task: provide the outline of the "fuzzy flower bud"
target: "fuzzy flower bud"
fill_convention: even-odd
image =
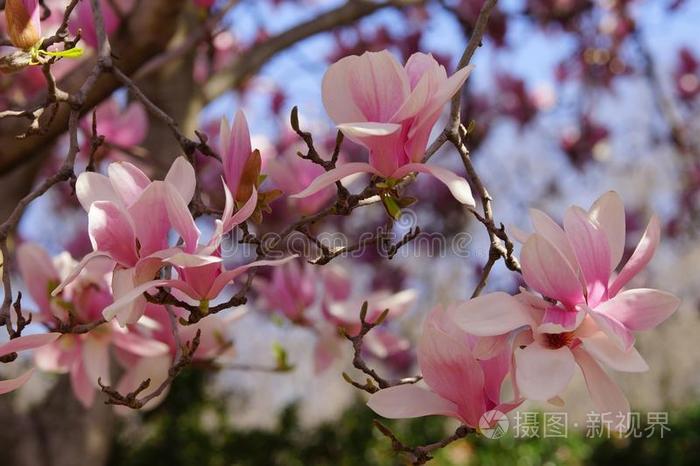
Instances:
[[[41,38],[40,9],[38,0],[6,0],[5,12],[9,38],[14,46],[21,49],[26,50],[30,49],[38,43]]]

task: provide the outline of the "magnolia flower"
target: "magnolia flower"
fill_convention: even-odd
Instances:
[[[0,358],[5,362],[5,358],[12,360],[14,355],[19,352],[38,348],[51,343],[60,337],[60,333],[47,333],[43,334],[38,334],[22,336],[0,345]],[[32,376],[34,369],[30,369],[18,377],[6,380],[0,380],[0,395],[16,390],[27,382]]]
[[[536,232],[529,236],[519,235],[525,242],[521,255],[523,276],[528,286],[556,303],[551,302],[529,292],[523,292],[516,298],[503,293],[494,293],[468,301],[451,314],[454,321],[465,331],[473,335],[494,337],[494,343],[515,337],[514,369],[516,386],[523,397],[542,401],[556,399],[568,385],[577,365],[581,368],[594,404],[600,412],[628,415],[629,405],[623,393],[601,367],[599,362],[615,370],[631,372],[645,371],[649,367],[633,346],[634,338],[632,332],[654,328],[677,309],[680,301],[669,293],[651,289],[620,290],[650,261],[659,239],[659,222],[654,216],[633,255],[617,275],[611,275],[622,257],[625,240],[625,221],[623,203],[616,193],[610,191],[596,201],[588,213],[575,206],[566,211],[563,229],[542,212],[532,211],[532,217]]]
[[[365,53],[361,56],[348,56],[331,65],[324,77],[322,87],[324,105],[331,118],[345,135],[369,150],[369,163],[346,163],[318,177],[304,190],[291,197],[304,198],[353,174],[363,172],[370,173],[389,180],[398,180],[412,172],[422,172],[430,174],[446,185],[459,202],[473,207],[474,202],[469,185],[465,180],[447,169],[425,164],[423,160],[430,134],[441,114],[444,106],[459,90],[469,74],[471,67],[462,68],[449,78],[444,68],[429,54],[417,53],[411,56],[403,68],[388,51]]]
[[[142,105],[134,101],[123,109],[115,99],[111,99],[97,107],[97,134],[103,136],[113,146],[129,149],[143,142],[148,130],[148,120],[146,112]],[[81,128],[86,135],[92,135],[92,118],[84,118],[81,122]],[[88,136],[85,143],[85,153],[90,153],[90,137]],[[105,158],[109,158],[111,154],[108,153]],[[108,152],[108,148],[103,151]]]
[[[478,339],[459,330],[448,318],[448,313],[438,306],[430,314],[424,325],[417,351],[418,363],[426,388],[417,384],[403,384],[380,390],[369,397],[368,406],[382,416],[390,418],[410,418],[431,415],[440,415],[454,417],[467,426],[477,427],[483,414],[493,409],[506,413],[518,406],[522,400],[516,400],[505,403],[501,402],[501,385],[510,368],[510,348],[503,347],[501,351],[483,359],[477,357]]]
[[[258,150],[252,151],[250,134],[246,118],[243,112],[239,110],[235,116],[233,125],[229,126],[228,120],[224,117],[221,122],[220,137],[221,155],[225,181],[235,200],[239,202],[247,201],[258,184],[262,161]]]
[[[17,254],[20,272],[32,298],[39,308],[39,320],[50,328],[59,323],[87,324],[100,319],[103,309],[113,301],[108,286],[109,269],[102,262],[93,261],[81,271],[80,275],[57,296],[51,297],[51,290],[75,268],[76,263],[67,253],[61,254],[52,260],[42,248],[35,244],[25,243],[18,250]],[[140,356],[152,356],[166,353],[168,348],[160,342],[145,339],[120,327],[114,323],[99,326],[85,334],[64,334],[54,341],[36,350],[34,356],[37,367],[44,371],[58,373],[70,373],[71,387],[77,399],[86,407],[92,406],[100,378],[105,385],[110,383],[109,348],[113,346]]]
[[[8,32],[10,40],[14,46],[21,49],[28,50],[35,46],[41,39],[42,30],[40,20],[40,6],[38,0],[6,0],[5,5],[5,13]]]
[[[274,269],[269,280],[259,281],[254,285],[260,296],[262,306],[272,312],[277,312],[283,315],[291,321],[302,325],[310,323],[306,312],[315,301],[317,293],[316,284],[319,277],[309,265],[305,263],[300,264],[297,260]]]
[[[116,317],[120,325],[136,322],[143,314],[146,303],[143,293],[156,287],[171,286],[180,289],[195,299],[207,301],[215,296],[230,281],[248,268],[260,265],[275,265],[267,261],[261,261],[224,273],[213,282],[211,287],[204,296],[181,280],[159,279],[155,277],[162,268],[169,265],[180,268],[193,268],[221,262],[221,258],[215,255],[223,235],[248,218],[254,212],[257,202],[257,193],[254,188],[246,203],[235,214],[232,194],[224,183],[226,202],[221,219],[217,219],[214,233],[207,245],[198,245],[200,233],[187,207],[194,194],[196,181],[193,167],[181,156],[173,164],[164,181],[152,181],[136,167],[128,163],[120,162],[109,164],[109,177],[94,173],[82,173],[76,184],[76,193],[83,207],[88,211],[89,233],[95,251],[84,258],[74,272],[55,290],[54,295],[71,281],[85,264],[97,257],[107,256],[116,262],[112,280],[112,289],[115,301],[103,310],[104,317],[109,320]],[[182,246],[168,247],[168,236],[171,229],[176,231],[182,240]]]
[[[74,279],[86,264],[99,257],[108,257],[116,263],[112,278],[112,289],[115,301],[135,290],[145,291],[151,287],[143,285],[151,282],[163,265],[194,266],[221,261],[210,254],[218,245],[211,245],[203,250],[197,247],[200,233],[187,207],[194,194],[196,181],[193,167],[181,156],[173,164],[164,181],[152,181],[140,170],[130,163],[118,162],[108,165],[108,176],[90,172],[82,173],[76,183],[76,194],[83,208],[88,212],[89,234],[94,251],[83,258],[80,264],[54,291],[55,296]],[[104,309],[104,318],[109,319],[116,317],[121,325],[136,321],[142,314],[147,300],[141,296],[121,306],[112,305]],[[232,207],[228,206],[222,219],[217,221],[217,238],[236,220],[232,214]],[[182,239],[183,247],[169,247],[168,235],[172,228]]]
[[[549,298],[558,300],[560,305],[548,307],[543,321],[553,330],[565,331],[573,329],[583,312],[589,314],[601,329],[623,350],[628,350],[634,343],[633,331],[646,330],[653,328],[670,316],[679,306],[680,300],[668,292],[651,289],[634,289],[620,292],[628,282],[644,269],[651,259],[659,242],[660,228],[658,217],[653,216],[633,254],[617,275],[613,274],[623,256],[626,235],[624,205],[619,195],[611,191],[600,197],[587,212],[575,205],[565,212],[563,229],[543,212],[532,210],[532,217],[535,233],[527,237],[521,253],[521,260],[524,280],[530,288]]]

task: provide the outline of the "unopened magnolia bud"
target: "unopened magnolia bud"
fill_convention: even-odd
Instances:
[[[9,38],[13,45],[18,48],[25,50],[31,49],[41,40],[40,8],[38,0],[6,0],[5,7],[5,12]]]
[[[247,159],[241,175],[240,183],[236,195],[236,200],[239,202],[244,202],[248,200],[252,194],[253,187],[257,187],[261,169],[261,157],[260,153],[256,148]]]

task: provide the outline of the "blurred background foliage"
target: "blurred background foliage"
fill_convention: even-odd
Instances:
[[[127,429],[117,438],[109,466],[149,466],[161,464],[171,466],[361,466],[400,466],[408,463],[392,451],[390,441],[370,427],[375,416],[359,398],[336,422],[323,424],[313,429],[306,429],[300,426],[295,405],[291,405],[281,413],[276,427],[270,430],[236,429],[229,424],[225,399],[208,396],[206,388],[209,378],[205,370],[191,369],[178,378],[169,397],[163,405],[145,416],[143,427],[135,437]],[[480,465],[484,466],[511,465],[609,465],[632,464],[638,466],[677,465],[700,465],[700,405],[689,409],[669,413],[668,432],[648,438],[586,438],[586,431],[569,431],[568,438],[514,438],[512,430],[501,439],[493,440],[474,434],[436,453],[434,466]],[[406,421],[381,421],[392,428],[399,438],[408,445],[428,444],[443,437],[450,427],[443,419],[432,417]]]

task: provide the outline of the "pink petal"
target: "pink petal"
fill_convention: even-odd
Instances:
[[[212,299],[218,296],[226,285],[246,271],[251,268],[265,266],[275,266],[282,265],[298,257],[297,255],[292,255],[283,259],[275,260],[262,260],[249,263],[231,270],[222,272],[213,282],[207,298]]]
[[[588,353],[596,359],[614,370],[629,372],[642,372],[646,371],[650,368],[645,361],[635,348],[631,347],[626,351],[621,350],[604,332],[597,332],[589,337],[581,339],[583,346]]]
[[[165,181],[175,188],[181,196],[185,203],[185,204],[189,204],[193,198],[196,186],[196,180],[194,168],[183,156],[179,156],[173,163],[165,178]]]
[[[532,234],[521,250],[521,265],[525,282],[533,289],[548,297],[556,299],[568,306],[572,307],[576,304],[583,301],[582,287],[577,274],[559,250],[547,240],[539,234]]]
[[[96,259],[104,258],[108,258],[109,256],[106,252],[102,251],[94,251],[83,257],[83,258],[71,273],[51,292],[51,296],[56,296],[60,294],[66,286],[72,282],[89,263]]]
[[[681,302],[679,298],[670,293],[653,289],[634,289],[624,291],[612,299],[597,306],[595,310],[617,320],[628,329],[634,331],[640,331],[653,329],[677,310]]]
[[[147,357],[156,356],[169,353],[170,349],[168,345],[160,341],[148,338],[139,334],[134,331],[128,330],[116,326],[112,335],[112,343],[119,348],[141,357]]]
[[[476,343],[472,350],[474,357],[480,360],[487,360],[495,357],[505,350],[509,345],[511,335],[508,333],[503,335],[493,336],[482,336],[477,338]]]
[[[363,122],[357,122],[355,123],[349,123],[339,124],[338,127],[345,135],[354,140],[360,141],[361,144],[365,137],[366,138],[388,136],[393,134],[400,130],[401,125],[393,123]]]
[[[292,198],[302,198],[307,197],[345,178],[358,173],[370,173],[378,175],[380,174],[370,165],[366,163],[348,163],[339,166],[331,171],[326,172],[317,178],[307,187],[302,191],[289,197]]]
[[[109,179],[115,192],[119,195],[123,202],[127,207],[131,206],[139,197],[152,181],[137,167],[130,162],[121,162],[115,162],[109,165],[108,170]]]
[[[624,394],[617,385],[582,347],[578,347],[573,350],[574,356],[583,373],[589,393],[596,409],[603,414],[607,414],[607,419],[615,419],[616,416],[623,415],[628,419],[629,418],[630,406]],[[616,422],[614,422],[612,427],[615,427]]]
[[[110,365],[109,361],[110,355],[109,353],[110,339],[103,335],[98,336],[94,335],[88,335],[83,342],[82,351],[83,363],[87,378],[91,381],[94,387],[98,386],[97,382],[100,378],[104,384],[110,384]]]
[[[389,51],[384,50],[379,52],[366,52],[361,56],[346,57],[331,65],[323,78],[322,89],[324,106],[332,120],[337,124],[358,121],[388,122],[408,97],[410,90],[410,85],[405,71]]]
[[[249,129],[245,114],[239,110],[235,116],[233,124],[230,130],[227,128],[221,132],[222,161],[225,180],[234,196],[236,196],[245,164],[252,152]],[[223,120],[222,127],[227,125],[226,120]]]
[[[401,126],[393,123],[359,122],[338,125],[338,127],[347,137],[370,150],[370,163],[383,177],[388,177],[403,163],[402,134],[400,130]]]
[[[75,396],[85,409],[92,406],[95,398],[96,392],[93,382],[89,379],[81,357],[74,361],[70,374],[71,385]]]
[[[601,330],[621,349],[625,351],[629,350],[634,343],[634,336],[630,330],[613,316],[605,312],[601,312],[600,305],[596,308],[592,309],[587,307],[588,314],[590,315]],[[604,307],[602,311],[606,311]]]
[[[609,292],[610,296],[614,296],[635,276],[650,262],[659,243],[660,237],[660,225],[658,217],[653,214],[643,235],[634,252],[616,278],[611,281]]]
[[[485,381],[484,390],[489,399],[495,404],[500,404],[501,387],[505,378],[511,369],[512,352],[504,347],[502,351],[494,357],[479,362],[484,373]]]
[[[591,222],[587,214],[583,209],[574,206],[567,209],[564,219],[564,229],[579,264],[587,285],[588,294],[587,301],[593,307],[602,299],[607,299],[607,287],[611,272],[611,265],[610,252],[606,234],[598,227]]]
[[[420,172],[429,174],[447,186],[455,199],[459,202],[470,207],[475,207],[475,202],[470,187],[467,181],[450,170],[440,167],[419,163],[412,163],[400,167],[392,176],[392,178],[399,179],[412,172]]]
[[[447,312],[452,321],[463,331],[475,336],[491,336],[502,335],[523,326],[534,326],[530,315],[526,310],[524,305],[513,297],[504,292],[496,292],[474,298],[451,308]]]
[[[565,346],[555,350],[546,348],[537,343],[532,343],[525,348],[515,350],[516,379],[518,388],[523,397],[533,400],[546,401],[559,395],[566,389],[575,371],[575,364],[573,356],[569,348]]]
[[[368,407],[383,417],[392,419],[413,418],[432,415],[437,415],[457,417],[457,407],[454,403],[443,398],[433,392],[420,387],[414,384],[403,384],[381,390],[371,395],[367,403]]]
[[[105,252],[118,263],[127,266],[134,265],[138,259],[136,249],[136,239],[133,222],[128,214],[116,204],[108,201],[97,201],[92,204],[88,213],[89,234],[92,245],[95,250]]]
[[[31,377],[33,375],[34,369],[32,368],[18,377],[13,379],[4,380],[0,380],[0,395],[2,395],[13,391],[19,388],[27,382]]]
[[[559,333],[572,331],[578,327],[586,314],[586,311],[582,309],[569,310],[556,306],[550,305],[545,310],[541,323],[536,330],[540,333]]]
[[[409,96],[397,112],[391,119],[391,121],[401,122],[402,121],[414,117],[427,105],[432,94],[436,90],[434,89],[435,83],[432,82],[431,76],[426,74],[421,77],[413,88]]]
[[[146,305],[145,299],[141,296],[128,302],[128,307],[120,305],[119,307],[114,308],[114,303],[119,303],[135,286],[135,282],[136,268],[115,268],[112,275],[112,293],[114,298],[114,302],[103,310],[103,316],[106,320],[110,320],[115,317],[120,325],[124,326],[128,323],[138,320],[137,316],[142,315],[145,309]],[[109,311],[111,307],[115,309],[114,312]]]
[[[176,266],[188,268],[193,267],[200,267],[215,264],[221,264],[222,260],[220,257],[216,256],[197,254],[191,254],[179,252],[174,254],[165,256],[163,257],[163,261]]]
[[[459,339],[441,330],[429,319],[424,326],[422,335],[419,342],[417,353],[418,363],[425,382],[439,396],[456,404],[460,417],[465,423],[474,426],[486,409],[486,403],[484,391],[484,375],[480,365],[474,357],[465,338]]]
[[[0,357],[12,353],[24,351],[38,348],[56,341],[61,335],[60,333],[44,333],[42,334],[36,334],[21,336],[11,340],[1,345],[0,346]]]
[[[165,204],[169,221],[173,228],[180,236],[183,240],[185,244],[185,251],[191,253],[195,251],[201,234],[189,210],[185,201],[175,187],[169,183],[164,183],[164,192]]]
[[[103,317],[108,321],[116,317],[120,324],[135,323],[142,315],[134,315],[132,308],[132,303],[136,300],[143,297],[143,293],[158,287],[171,287],[179,289],[187,287],[185,283],[178,280],[168,280],[163,279],[159,280],[154,280],[138,284],[133,284],[132,287],[124,290],[126,292],[120,292],[118,296],[115,291],[115,302],[108,306],[103,311]]]
[[[624,251],[626,230],[624,204],[619,194],[614,191],[609,191],[603,195],[593,204],[588,213],[589,217],[596,222],[605,233],[610,248],[611,270],[614,270],[621,261]]]
[[[171,226],[165,200],[167,183],[157,181],[151,183],[143,192],[136,202],[129,207],[128,211],[133,221],[135,231],[141,247],[139,252],[141,257],[149,255],[157,251],[166,249],[168,245],[168,233]],[[180,202],[184,202],[181,198],[178,193],[180,198]]]
[[[35,366],[42,371],[58,373],[67,373],[70,368],[66,361],[66,352],[64,348],[64,338],[72,338],[64,336],[62,339],[50,344],[38,348],[33,352]]]
[[[223,233],[226,233],[249,218],[254,212],[257,206],[258,198],[258,193],[254,186],[251,195],[244,205],[234,214],[230,217],[222,216],[222,220],[226,218],[223,228]],[[227,204],[229,201],[230,191],[227,195]]]
[[[109,201],[118,204],[123,204],[122,198],[116,193],[110,181],[106,176],[92,172],[84,172],[79,175],[77,179],[75,189],[76,195],[83,209],[88,212],[92,203],[98,201]]]
[[[30,295],[41,311],[50,314],[51,312],[50,300],[51,284],[56,285],[61,281],[51,259],[44,249],[36,244],[32,243],[25,243],[20,245],[17,251],[17,259],[20,272]]]
[[[539,234],[552,244],[566,259],[573,270],[578,271],[579,267],[578,262],[564,231],[549,215],[537,209],[530,209],[530,214],[531,222],[534,228],[535,233]]]
[[[431,100],[431,105],[423,111],[425,115],[429,115],[441,109],[454,95],[458,93],[474,68],[474,65],[469,65],[458,70],[451,76],[447,80],[442,83],[440,87]]]
[[[410,81],[411,88],[415,90],[423,79],[427,77],[436,83],[441,83],[447,79],[447,74],[445,68],[436,61],[432,54],[427,53],[417,52],[411,55],[406,62],[405,69]]]

